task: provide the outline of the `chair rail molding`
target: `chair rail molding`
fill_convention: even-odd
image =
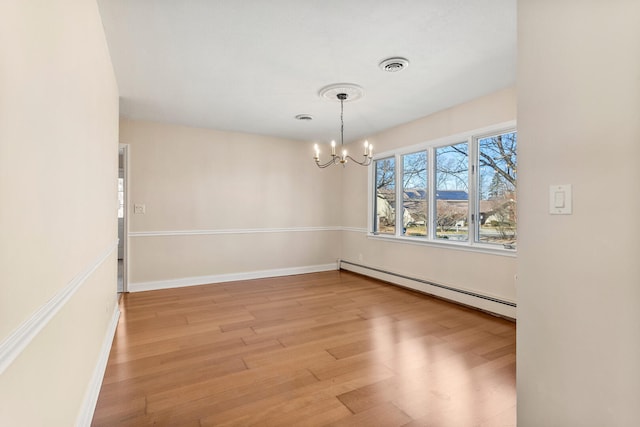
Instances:
[[[117,247],[118,243],[117,238],[95,259],[70,281],[66,286],[61,289],[48,301],[39,308],[0,343],[0,375],[4,372],[48,323],[64,306],[91,275],[111,254]]]

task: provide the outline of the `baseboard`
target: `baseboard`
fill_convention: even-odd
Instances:
[[[107,328],[97,363],[94,369],[91,379],[87,388],[81,409],[76,421],[76,426],[81,427],[90,426],[92,421],[101,387],[114,337],[120,316],[120,311],[116,303],[111,320]]]
[[[338,266],[336,263],[277,269],[215,275],[183,278],[159,281],[139,282],[129,282],[128,287],[129,292],[135,292],[175,288],[200,285],[216,283],[228,282],[275,277],[310,273],[337,270]]]
[[[453,287],[444,285],[383,270],[348,261],[340,260],[340,268],[346,270],[361,274],[424,293],[448,300],[494,314],[512,319],[516,319],[516,303],[511,301],[473,291],[462,289],[457,289]]]

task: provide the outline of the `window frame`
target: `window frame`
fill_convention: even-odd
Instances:
[[[402,194],[396,194],[396,199],[401,198],[398,202],[398,206],[401,208],[399,218],[397,218],[396,230],[398,226],[400,226],[400,236],[405,237],[427,238],[431,228],[432,228],[430,212],[430,205],[429,200],[430,196],[429,187],[431,180],[429,175],[431,160],[429,151],[425,149],[399,154],[400,164],[400,169],[396,171],[400,176],[396,185],[400,185],[398,192]],[[413,154],[421,153],[425,152],[426,174],[426,188],[428,199],[427,197],[426,216],[425,225],[427,234],[424,236],[407,236],[404,227],[404,177],[405,179],[404,157]]]
[[[481,252],[498,255],[515,257],[517,253],[517,245],[513,248],[508,248],[497,244],[487,243],[479,241],[479,162],[479,141],[485,138],[506,133],[517,133],[516,120],[473,130],[379,153],[374,156],[371,170],[368,176],[368,213],[367,237],[397,243],[413,244],[465,251]],[[468,228],[468,238],[464,241],[456,241],[436,238],[436,219],[436,162],[435,153],[437,148],[458,144],[467,142],[469,156],[468,161],[469,169],[468,183],[469,187],[467,220]],[[403,185],[404,169],[403,156],[412,154],[421,151],[426,151],[427,159],[427,210],[428,226],[426,236],[411,236],[403,234],[403,211],[404,189]],[[393,234],[375,232],[375,205],[376,161],[395,157],[396,222],[395,233]]]
[[[398,169],[397,160],[396,156],[391,155],[391,156],[380,157],[374,162],[372,162],[373,166],[373,179],[371,183],[375,196],[370,192],[369,196],[373,201],[373,207],[370,211],[372,219],[372,225],[369,229],[371,233],[377,235],[394,236],[398,230],[397,226],[398,222],[398,212],[397,207],[398,203],[397,199]],[[377,162],[392,159],[394,163],[394,190],[396,194],[395,207],[394,205],[395,225],[393,233],[376,231],[378,227],[378,214],[377,191]]]

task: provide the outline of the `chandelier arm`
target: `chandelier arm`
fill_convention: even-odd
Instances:
[[[321,164],[319,160],[316,160],[316,164],[319,168],[323,169],[335,164],[337,164],[336,162],[337,156],[334,156],[332,159],[327,162],[323,164]]]
[[[317,165],[318,167],[322,169],[326,168],[334,164],[331,162],[328,163],[322,165],[318,164]]]
[[[347,154],[346,158],[349,159],[355,163],[356,163],[362,166],[367,166],[371,164],[372,158],[368,156],[365,156],[365,160],[361,162],[355,159],[348,155]]]

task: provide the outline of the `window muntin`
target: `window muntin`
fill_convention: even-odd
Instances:
[[[374,223],[371,228],[374,234],[389,238],[403,239],[409,237],[415,242],[442,244],[454,244],[461,249],[465,247],[506,253],[505,249],[515,249],[517,234],[516,187],[517,153],[517,132],[512,128],[495,126],[486,129],[415,146],[410,149],[402,149],[395,152],[388,152],[374,162],[372,201]],[[395,214],[395,209],[400,209],[401,216]]]
[[[428,214],[427,159],[427,151],[421,151],[413,153],[402,155],[402,173],[403,197],[402,204],[403,214],[402,223],[403,225],[402,234],[406,236],[428,236]]]
[[[516,132],[509,132],[480,138],[477,140],[478,148],[478,223],[476,237],[477,242],[513,246],[516,242],[516,227],[517,223],[516,206],[517,136]]]
[[[436,178],[435,206],[436,210],[435,221],[436,238],[457,241],[468,241],[469,195],[469,166],[468,143],[464,142],[456,144],[435,148]]]
[[[395,234],[396,230],[396,217],[395,213],[396,209],[396,184],[395,186],[396,177],[395,158],[391,157],[375,161],[375,187],[374,232],[384,234]]]

